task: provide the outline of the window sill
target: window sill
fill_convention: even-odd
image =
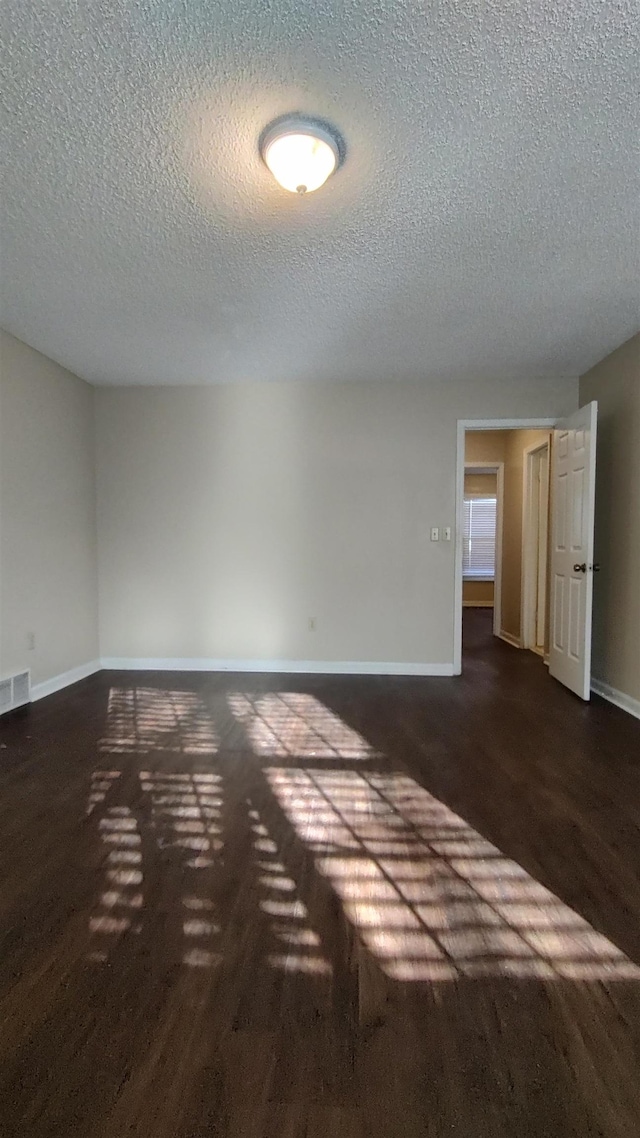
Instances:
[[[480,576],[476,575],[468,576],[463,576],[463,581],[466,582],[490,583],[494,583],[495,579],[494,577]]]

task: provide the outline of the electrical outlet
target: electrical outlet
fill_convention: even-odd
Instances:
[[[439,527],[431,527],[430,536],[430,540],[436,542],[439,540]]]
[[[308,617],[308,629],[311,633],[316,631],[316,617]]]
[[[451,527],[443,527],[443,541],[451,541]]]
[[[27,632],[27,650],[31,651],[35,650],[36,644],[36,638],[34,632]]]

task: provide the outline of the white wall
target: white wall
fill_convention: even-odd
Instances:
[[[452,664],[454,543],[430,543],[429,526],[455,524],[456,418],[566,415],[577,406],[578,379],[516,383],[506,381],[417,384],[252,385],[180,388],[105,388],[96,390],[101,653],[106,658],[151,658],[383,662],[447,667]],[[310,615],[318,620],[315,633],[307,629]]]
[[[97,558],[94,462],[94,391],[88,384],[6,333],[0,331],[0,673],[31,667],[35,685],[95,660],[99,656],[97,622]],[[35,649],[29,649],[28,635],[35,635]]]
[[[602,571],[594,578],[593,676],[633,702],[624,704],[640,714],[640,337],[639,333],[580,378],[581,403],[596,399],[599,404],[597,458],[595,555]]]

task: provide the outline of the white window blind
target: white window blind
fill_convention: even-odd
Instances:
[[[468,578],[480,578],[493,580],[495,571],[496,502],[496,497],[465,497],[464,502],[463,533],[463,577]]]

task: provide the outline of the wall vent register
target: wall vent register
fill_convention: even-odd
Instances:
[[[30,702],[30,672],[26,670],[0,678],[0,715]]]

